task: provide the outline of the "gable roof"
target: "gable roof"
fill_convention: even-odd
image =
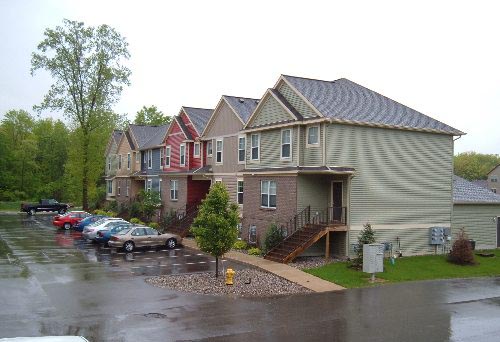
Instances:
[[[166,125],[154,126],[150,126],[151,135],[149,140],[141,147],[140,148],[141,150],[150,148],[157,147],[162,144],[170,124],[164,124]]]
[[[169,126],[168,124],[164,125],[157,126],[141,125],[130,124],[129,128],[137,144],[136,148],[140,150],[157,146],[161,144],[164,137]]]
[[[453,202],[456,204],[500,204],[500,195],[496,194],[491,191],[487,189],[474,184],[458,176],[454,175],[453,180]]]
[[[395,101],[378,93],[344,78],[333,81],[326,81],[283,75],[283,79],[302,95],[315,109],[326,117],[341,122],[376,125],[419,130],[424,130],[462,136],[465,133]]]
[[[259,102],[258,99],[239,97],[233,96],[223,95],[223,97],[229,105],[236,113],[240,118],[245,125],[255,109]]]
[[[187,127],[182,119],[178,116],[176,116],[175,119],[179,127],[185,136],[187,140],[193,140],[193,138]]]
[[[488,175],[495,170],[500,166],[500,164],[499,164],[494,167],[487,173]]]
[[[182,109],[187,115],[193,124],[199,136],[201,136],[202,133],[213,112],[213,109],[205,109],[201,108],[187,107],[183,106]]]
[[[115,129],[114,131],[113,129],[112,137],[114,140],[116,144],[118,144],[120,140],[123,133],[123,132],[124,131]]]

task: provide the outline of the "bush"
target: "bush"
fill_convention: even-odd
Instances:
[[[135,224],[139,224],[143,225],[144,223],[139,219],[134,217],[130,219],[130,223]]]
[[[375,235],[370,223],[366,223],[363,229],[358,237],[358,241],[356,253],[356,258],[354,258],[351,267],[358,269],[361,269],[363,264],[363,244],[370,244],[375,243]]]
[[[285,237],[285,236],[282,231],[277,225],[276,223],[272,223],[266,233],[264,243],[264,250],[266,253],[270,251],[273,247],[280,243]]]
[[[143,214],[141,209],[141,205],[139,202],[135,201],[134,201],[130,204],[129,209],[129,217],[141,217]]]
[[[248,251],[249,256],[250,255],[259,256],[263,253],[262,252],[259,248],[250,248]]]
[[[112,211],[108,211],[97,209],[93,211],[94,216],[95,215],[102,215],[110,217],[116,217],[117,215],[117,213]]]
[[[233,245],[233,247],[232,248],[236,250],[242,250],[247,249],[248,245],[247,244],[244,240],[237,240]]]
[[[461,228],[456,240],[454,242],[451,250],[448,256],[448,260],[454,264],[463,265],[472,265],[476,264],[475,259],[474,261],[474,256],[470,242],[465,232],[464,228]]]
[[[151,228],[157,229],[159,228],[159,224],[155,222],[151,222],[146,225],[149,226]]]

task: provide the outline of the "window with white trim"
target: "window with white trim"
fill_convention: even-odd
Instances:
[[[164,163],[164,150],[163,148],[164,147],[160,148],[160,166],[163,167]]]
[[[220,163],[219,164],[223,163],[223,140],[219,139],[220,140],[216,140],[216,163]]]
[[[195,142],[194,145],[194,150],[193,157],[198,158],[200,157],[200,144],[199,142]]]
[[[259,160],[260,158],[260,134],[252,134],[251,137],[251,159],[254,160]]]
[[[152,188],[152,179],[148,179],[147,182],[147,187],[146,191],[151,192]]]
[[[178,180],[170,180],[170,199],[173,200],[178,200]]]
[[[281,132],[281,159],[290,159],[291,157],[291,142],[292,138],[291,137],[291,129],[283,129]]]
[[[170,167],[171,155],[171,148],[170,146],[166,146],[165,153],[165,167]]]
[[[246,158],[245,159],[246,145],[246,138],[245,136],[242,136],[238,137],[238,162],[240,163],[244,163]]]
[[[212,140],[208,140],[210,141],[207,141],[207,157],[212,157],[213,153]]]
[[[162,196],[162,180],[161,178],[159,179],[158,188],[159,197],[161,200]]]
[[[319,131],[319,126],[309,126],[307,129],[307,145],[313,145],[311,146],[317,145],[315,146],[319,145],[319,135],[320,129]]]
[[[112,180],[108,180],[107,182],[108,188],[108,194],[112,194],[113,192],[113,182]]]
[[[121,180],[118,180],[117,183],[117,195],[120,196],[121,194]]]
[[[146,166],[147,160],[147,151],[143,151],[141,152],[143,155],[143,161],[145,166]]]
[[[244,184],[243,180],[238,180],[237,183],[237,203],[241,205],[243,204],[243,198]]]
[[[492,175],[490,180],[492,181],[490,182],[498,182],[498,179],[496,175]]]
[[[223,178],[216,178],[215,180],[215,184],[218,184],[223,182],[222,179]]]
[[[127,170],[130,170],[131,166],[131,157],[130,153],[127,153]]]
[[[180,166],[185,166],[186,162],[186,148],[185,144],[181,144],[180,147]]]
[[[127,179],[126,182],[126,197],[129,197],[130,181],[130,180]]]
[[[118,169],[122,170],[121,169],[122,163],[122,155],[120,155],[122,154],[118,155]]]
[[[148,169],[152,169],[153,157],[153,153],[152,153],[153,151],[151,149],[147,151],[148,157]]]
[[[109,155],[107,159],[108,161],[108,171],[112,170],[111,169],[111,158]]]
[[[265,208],[276,208],[276,181],[263,180],[262,182],[261,180],[261,206]]]

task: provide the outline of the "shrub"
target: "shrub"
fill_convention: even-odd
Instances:
[[[375,235],[370,223],[365,223],[363,229],[358,237],[358,242],[356,252],[356,258],[354,258],[351,267],[358,269],[361,269],[363,264],[363,244],[370,244],[375,243]]]
[[[141,204],[139,202],[135,201],[134,201],[130,204],[129,209],[129,217],[139,217],[143,215],[141,208]]]
[[[159,224],[155,222],[151,222],[146,225],[149,226],[151,228],[157,229],[159,228]]]
[[[448,256],[448,260],[454,264],[463,265],[474,265],[475,263],[474,256],[470,242],[465,232],[464,228],[461,228],[457,237],[453,244],[452,249]]]
[[[242,250],[247,249],[248,245],[247,245],[246,241],[242,240],[237,240],[233,245],[233,247],[232,248],[236,250]]]
[[[130,223],[135,224],[141,224],[142,222],[141,220],[135,217],[134,217],[130,219]]]
[[[250,255],[259,256],[263,253],[262,252],[259,248],[250,248],[248,251],[249,256]]]
[[[284,239],[285,235],[284,235],[282,230],[278,227],[276,223],[272,223],[266,233],[264,243],[264,250],[267,254],[270,250]]]

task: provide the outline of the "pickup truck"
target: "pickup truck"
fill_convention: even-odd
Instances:
[[[67,209],[71,207],[71,205],[63,203],[59,203],[59,202],[53,199],[43,199],[36,203],[21,203],[21,211],[29,214],[27,215],[33,215],[37,212],[57,212],[61,214],[65,213]]]

